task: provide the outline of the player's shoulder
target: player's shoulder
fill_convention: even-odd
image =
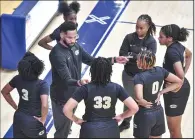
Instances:
[[[13,79],[18,80],[22,80],[21,76],[18,74],[19,75],[15,75],[13,78]]]
[[[119,88],[123,87],[119,84],[114,82],[109,82],[108,85],[109,86],[113,87],[114,89],[114,87]]]
[[[134,38],[135,36],[136,38],[136,32],[132,32],[134,33],[130,33],[125,36],[125,38],[129,40]]]
[[[176,42],[174,43],[169,47],[168,47],[167,51],[168,53],[177,52],[179,50],[185,50],[185,48],[180,42]]]
[[[161,71],[165,68],[158,66],[153,67],[153,69],[157,71]]]
[[[150,34],[146,40],[146,44],[155,43],[156,43],[156,39],[151,35]]]
[[[49,86],[49,85],[46,80],[38,79],[37,82],[38,85],[41,86]]]
[[[22,80],[22,79],[20,75],[17,75],[15,76],[10,80],[9,84],[14,84],[14,85],[18,83],[23,83],[21,82]]]

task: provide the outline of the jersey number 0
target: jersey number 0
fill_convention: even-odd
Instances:
[[[28,101],[28,91],[26,89],[22,89],[22,94],[23,92],[22,99]]]
[[[152,88],[152,94],[156,94],[158,92],[159,88],[159,82],[157,81],[153,83]]]

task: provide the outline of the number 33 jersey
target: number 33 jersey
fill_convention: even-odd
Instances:
[[[169,72],[165,69],[157,66],[149,70],[144,71],[135,75],[133,79],[134,85],[140,84],[143,85],[143,98],[149,102],[155,103],[156,98],[157,100],[158,92],[159,92],[163,82],[168,76]]]
[[[85,105],[86,106],[85,110],[85,114],[83,115],[83,119],[87,121],[99,120],[100,121],[103,119],[107,119],[111,118],[115,116],[115,107],[117,100],[118,99],[122,101],[122,102],[129,97],[129,96],[125,90],[124,89],[124,88],[117,84],[112,82],[109,82],[107,85],[103,86],[102,85],[98,86],[96,84],[92,83],[87,84],[78,88],[74,94],[73,94],[72,98],[79,102],[83,99],[84,99]]]
[[[33,116],[41,117],[41,100],[40,96],[46,94],[44,95],[48,95],[49,93],[49,87],[47,83],[45,81],[37,79],[38,80],[33,80],[29,81],[22,79],[23,78],[19,75],[18,75],[14,77],[9,83],[11,87],[16,88],[18,92],[20,97],[19,100],[18,110],[30,115]]]

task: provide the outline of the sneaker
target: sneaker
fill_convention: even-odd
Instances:
[[[121,132],[126,129],[130,128],[130,123],[128,123],[124,121],[119,125],[119,131]]]

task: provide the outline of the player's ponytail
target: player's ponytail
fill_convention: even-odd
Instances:
[[[161,32],[167,37],[172,37],[173,41],[182,41],[180,42],[186,41],[188,36],[189,36],[189,31],[186,30],[188,29],[183,28],[179,29],[181,28],[177,25],[175,24],[169,24],[171,25],[166,25],[161,28]]]

